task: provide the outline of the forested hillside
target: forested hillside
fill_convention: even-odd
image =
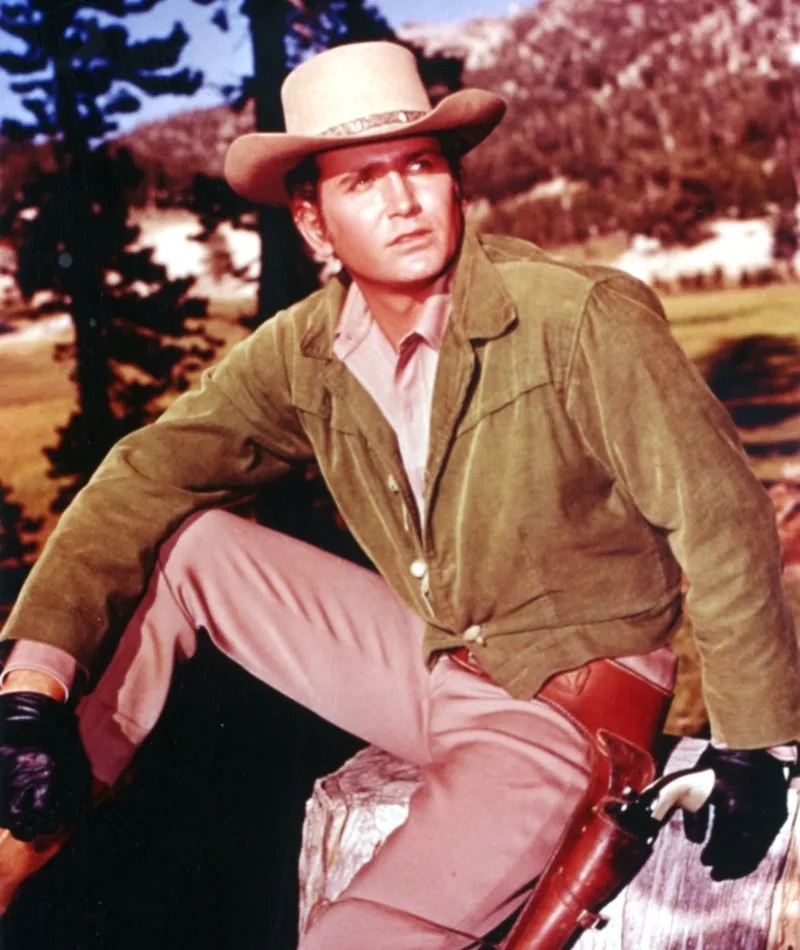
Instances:
[[[469,165],[474,191],[496,202],[554,180],[558,186],[533,192],[535,200],[506,202],[504,226],[542,238],[542,228],[553,228],[549,241],[581,239],[595,228],[619,227],[668,239],[693,240],[705,219],[717,215],[755,217],[776,206],[793,207],[797,197],[791,157],[798,145],[797,103],[800,96],[800,69],[792,64],[792,49],[800,40],[800,5],[777,0],[546,0],[540,6],[511,18],[505,40],[494,49],[492,60],[467,69],[464,80],[505,94],[510,105],[505,134],[489,140]],[[565,214],[550,216],[554,204]]]

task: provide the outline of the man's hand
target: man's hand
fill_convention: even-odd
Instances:
[[[717,777],[710,797],[696,813],[684,811],[684,827],[687,838],[694,843],[702,843],[706,837],[712,808],[711,831],[701,857],[702,863],[710,868],[711,878],[716,881],[742,877],[754,871],[766,854],[787,817],[788,768],[766,750],[731,750],[708,746],[697,761],[696,768],[711,768]]]
[[[27,841],[40,834],[49,834],[66,824],[72,824],[87,807],[91,779],[89,765],[79,736],[76,717],[72,708],[52,697],[33,690],[4,691],[0,695],[0,826],[8,828],[16,838]]]

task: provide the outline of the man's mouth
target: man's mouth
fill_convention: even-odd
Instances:
[[[428,239],[432,233],[430,229],[420,228],[400,235],[392,240],[389,245],[391,247],[417,243]]]

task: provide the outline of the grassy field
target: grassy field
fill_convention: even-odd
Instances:
[[[764,287],[701,292],[676,295],[667,295],[662,297],[674,334],[686,352],[693,358],[704,355],[725,340],[764,334],[795,337],[800,341],[800,284],[776,284]]]

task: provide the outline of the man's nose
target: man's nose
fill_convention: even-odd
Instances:
[[[396,171],[391,171],[384,176],[383,183],[383,196],[386,207],[390,215],[407,215],[419,210],[419,203],[412,182],[404,175]]]

